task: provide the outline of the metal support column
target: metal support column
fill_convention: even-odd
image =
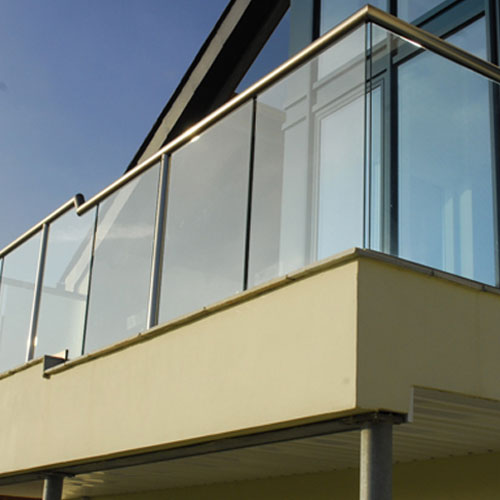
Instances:
[[[392,500],[392,423],[385,421],[375,421],[365,426],[361,431],[360,468],[360,500]]]
[[[61,500],[62,496],[64,476],[61,474],[54,474],[46,477],[44,481],[43,496],[43,500]]]

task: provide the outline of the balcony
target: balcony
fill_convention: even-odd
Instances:
[[[67,351],[70,359],[95,351],[322,260],[354,246],[375,250],[489,285],[498,284],[495,178],[496,142],[492,140],[495,123],[492,112],[498,97],[499,69],[486,62],[399,22],[388,25],[387,17],[370,8],[335,29],[170,144],[153,157],[85,203],[79,195],[0,252],[0,371],[7,371],[40,356]]]
[[[0,293],[0,406],[10,410],[0,413],[0,444],[0,485],[40,479],[50,473],[78,476],[67,480],[67,498],[124,491],[118,483],[131,475],[131,491],[145,491],[153,486],[170,488],[354,467],[359,452],[357,431],[367,419],[381,415],[413,422],[394,427],[395,460],[401,462],[499,451],[500,393],[498,378],[500,299],[497,256],[496,143],[492,139],[500,69],[371,7],[365,8],[93,198],[74,197],[2,251]],[[49,362],[40,374],[41,358],[47,354]],[[17,494],[8,485],[0,493]]]

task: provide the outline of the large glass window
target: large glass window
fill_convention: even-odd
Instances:
[[[320,34],[323,34],[347,18],[359,9],[368,3],[383,10],[389,11],[389,3],[392,9],[390,13],[416,25],[438,36],[445,38],[453,33],[459,33],[462,28],[480,17],[490,14],[494,11],[486,8],[487,0],[458,0],[454,2],[447,0],[398,0],[397,5],[387,0],[377,0],[373,1],[359,0],[352,1],[338,0],[321,0],[320,19]],[[476,54],[483,53],[482,57],[487,58],[487,33],[486,22],[479,24],[476,32],[478,36],[473,44],[464,43],[460,36],[456,36],[453,43]],[[496,37],[491,37],[492,41]]]
[[[364,108],[365,102],[363,93],[334,110],[321,120],[320,127],[318,214],[317,229],[318,233],[317,250],[317,258],[322,259],[354,246],[362,246],[363,170]]]
[[[368,3],[383,10],[386,10],[387,0],[347,0],[321,0],[320,25],[320,35],[325,33],[346,19]]]
[[[408,22],[414,22],[419,20],[427,13],[442,4],[448,5],[451,3],[447,0],[443,1],[444,0],[398,0],[398,17]]]
[[[494,283],[493,206],[491,137],[489,103],[489,83],[486,79],[428,52],[414,57],[400,66],[398,72],[399,172],[399,254],[403,257],[484,282]],[[482,30],[478,25],[472,25],[458,35],[464,40]]]
[[[383,137],[382,133],[383,129],[383,89],[380,81],[371,91],[367,96],[367,105],[368,117],[367,124],[369,136],[369,142],[366,148],[368,155],[367,162],[372,166],[367,172],[368,189],[365,191],[367,198],[365,201],[365,207],[367,211],[366,217],[369,222],[366,227],[366,241],[369,248],[379,251],[384,251],[383,236],[384,177],[383,166]]]
[[[249,102],[207,130],[174,153],[171,159],[162,286],[159,320],[164,322],[235,294],[243,290],[244,274],[245,245],[252,117],[253,103]]]
[[[6,256],[3,260],[3,266],[0,287],[0,372],[22,364],[26,359],[29,330],[34,291],[34,284],[38,267],[38,259],[40,247],[40,234],[38,233]]]
[[[85,340],[85,353],[111,344],[145,330],[148,304],[159,171],[159,165],[156,165],[123,187],[99,205],[89,303],[89,307]]]
[[[373,199],[385,204],[385,210],[381,210],[379,221],[372,226],[372,237],[387,238],[384,248],[404,258],[469,278],[492,284],[496,282],[494,240],[493,153],[490,141],[493,137],[490,98],[493,84],[483,77],[428,51],[423,51],[375,26],[377,43],[372,50],[374,57],[371,67],[376,75],[372,84],[384,90],[385,103],[381,126],[385,138],[383,184],[379,183],[385,191],[385,197],[374,193]],[[460,42],[465,48],[482,55],[480,38],[484,28],[484,18],[480,18],[448,39],[453,43]],[[373,152],[371,178],[372,183],[381,177],[379,155]],[[372,116],[376,117],[382,105],[372,98]],[[374,144],[381,140],[376,132],[371,138]],[[386,33],[388,39],[384,41],[380,33]],[[375,193],[379,190],[372,186],[371,192]],[[380,231],[386,223],[386,233]]]
[[[37,332],[35,354],[36,358],[45,354],[56,354],[68,348],[70,358],[82,354],[83,331],[87,299],[90,259],[95,216],[95,209],[79,217],[73,210],[53,222],[50,226]]]
[[[483,16],[464,27],[457,32],[446,38],[447,41],[483,59],[487,59],[487,46],[486,23],[486,18]]]

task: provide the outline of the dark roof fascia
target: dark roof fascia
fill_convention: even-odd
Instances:
[[[231,0],[161,113],[128,167],[127,171],[146,159],[187,128],[221,105],[233,96],[236,87],[245,74],[288,8],[290,0]]]

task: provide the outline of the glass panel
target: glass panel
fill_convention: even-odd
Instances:
[[[146,325],[152,254],[159,170],[159,165],[156,165],[126,185],[99,205],[98,219],[89,303],[89,312],[85,340],[85,352],[89,352],[114,343],[131,336],[145,329]]]
[[[362,246],[362,212],[363,202],[362,198],[363,174],[363,145],[364,94],[362,94],[332,112],[321,121],[320,135],[319,139],[320,149],[319,153],[318,240],[317,258],[321,259],[348,248],[355,246]]]
[[[398,164],[397,254],[404,258],[486,283],[495,284],[494,231],[494,205],[492,183],[492,167],[490,99],[491,84],[483,77],[428,51],[421,51],[394,37],[391,45],[407,56],[397,70],[398,144],[397,152]],[[465,30],[458,35],[464,40],[469,36]],[[478,27],[471,25],[466,29],[474,31]]]
[[[446,39],[449,42],[483,59],[487,59],[487,45],[486,20],[484,16],[477,20]]]
[[[382,145],[382,82],[372,90],[369,101],[370,107],[370,141],[369,143],[371,168],[369,172],[369,181],[368,179],[369,190],[368,194],[369,198],[369,219],[367,240],[371,249],[379,251],[383,251],[383,229],[382,222],[383,192]]]
[[[368,2],[365,0],[321,0],[320,29],[320,34],[323,34],[339,24],[368,3],[381,9],[386,10],[387,0],[372,0]]]
[[[167,218],[160,314],[160,321],[163,322],[240,292],[243,286],[245,237],[246,231],[248,179],[250,154],[252,103],[247,103],[199,136],[193,141],[174,153],[171,160],[170,183],[167,212]]]
[[[315,6],[316,0],[290,0],[290,42],[289,44],[290,56],[294,55],[307,46],[313,41],[314,37],[313,29],[315,12]]]
[[[50,224],[45,268],[36,340],[35,356],[39,357],[45,354],[56,354],[68,348],[70,357],[76,357],[82,353],[83,330],[88,288],[88,282],[92,240],[95,218],[95,209],[80,217],[73,211],[69,212]]]
[[[251,234],[250,267],[250,284],[258,284],[350,247],[362,245],[363,213],[363,182],[365,59],[365,29],[361,27],[263,93],[258,96],[255,141],[255,171]]]
[[[437,0],[398,0],[398,17],[408,22],[413,22],[418,20],[422,16],[432,9],[433,9],[440,4],[449,4],[449,1]]]
[[[38,265],[38,257],[40,248],[40,233],[38,233],[6,256],[4,261],[0,291],[0,372],[25,363],[34,290],[34,286]]]
[[[430,0],[422,0],[416,1],[402,0],[399,5],[398,16],[419,25],[425,30],[445,38],[455,45],[482,58],[487,60],[487,27],[485,14],[485,6],[487,2],[477,0],[466,0],[450,5],[450,1]],[[448,33],[454,33],[451,37],[445,35]],[[470,23],[473,18],[474,22]]]

